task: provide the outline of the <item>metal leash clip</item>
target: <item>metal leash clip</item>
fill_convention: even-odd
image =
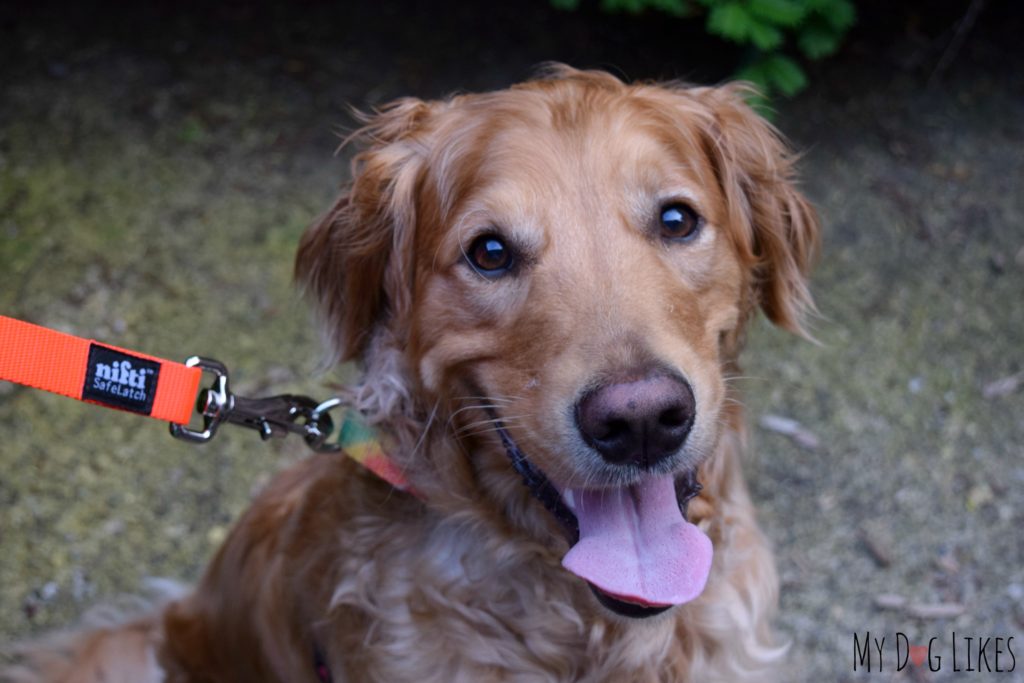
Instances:
[[[184,361],[187,367],[197,367],[215,375],[211,386],[199,392],[196,408],[203,418],[203,430],[198,431],[176,424],[170,424],[170,433],[176,438],[196,443],[205,443],[211,440],[222,423],[230,423],[257,430],[264,441],[277,436],[282,438],[292,433],[302,436],[309,447],[318,452],[332,452],[340,449],[339,445],[326,443],[334,429],[334,423],[328,412],[340,404],[340,399],[335,398],[319,403],[310,397],[288,394],[254,399],[238,396],[230,392],[228,371],[225,365],[216,360],[193,356]]]

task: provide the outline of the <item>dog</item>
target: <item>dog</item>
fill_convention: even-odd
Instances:
[[[796,186],[793,156],[776,131],[746,104],[749,86],[693,87],[678,83],[626,83],[609,74],[554,65],[532,80],[497,92],[459,95],[442,101],[398,100],[363,118],[349,187],[300,240],[295,274],[320,310],[333,361],[357,361],[362,375],[343,398],[409,485],[403,491],[341,454],[317,454],[278,475],[242,516],[192,592],[117,626],[81,631],[56,649],[28,657],[17,679],[83,683],[575,681],[770,681],[786,649],[770,631],[779,587],[768,542],[759,529],[740,467],[746,431],[733,384],[745,325],[760,308],[773,323],[803,336],[814,306],[806,280],[820,240],[817,214]]]

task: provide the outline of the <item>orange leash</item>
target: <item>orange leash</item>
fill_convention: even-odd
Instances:
[[[48,391],[102,406],[133,412],[169,422],[172,436],[194,443],[208,443],[226,422],[256,430],[264,440],[294,434],[302,436],[308,446],[318,452],[344,452],[398,489],[413,492],[401,469],[389,457],[382,437],[364,423],[358,411],[344,407],[337,397],[319,403],[308,396],[286,394],[261,398],[247,398],[231,392],[227,367],[216,360],[194,356],[182,364],[104,344],[0,315],[0,379]],[[330,411],[344,409],[336,443],[327,441],[336,431]],[[187,426],[195,410],[202,419],[202,429],[192,429]],[[198,389],[203,372],[214,375],[211,387]]]
[[[198,368],[111,346],[0,315],[0,379],[9,381],[96,404],[137,413],[177,424],[187,424],[193,412],[202,371]]]

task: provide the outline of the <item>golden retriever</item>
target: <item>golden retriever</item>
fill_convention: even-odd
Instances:
[[[122,626],[79,632],[60,653],[40,653],[17,674],[25,679],[83,683],[286,682],[766,681],[784,652],[769,627],[777,596],[777,577],[740,471],[745,427],[733,386],[744,325],[759,306],[773,323],[801,334],[812,303],[805,278],[819,238],[816,215],[795,186],[792,159],[776,131],[745,104],[748,88],[624,83],[609,74],[554,66],[535,80],[505,90],[428,102],[402,98],[367,118],[348,189],[302,239],[295,272],[322,311],[336,360],[357,360],[364,374],[345,399],[379,435],[415,493],[399,491],[342,455],[316,455],[277,476],[239,521],[194,591]]]

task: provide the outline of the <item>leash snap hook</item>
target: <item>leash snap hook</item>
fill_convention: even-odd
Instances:
[[[182,425],[171,424],[171,436],[195,443],[206,443],[213,438],[221,424],[226,422],[256,430],[264,441],[276,437],[282,438],[292,433],[302,436],[309,447],[318,452],[338,451],[338,446],[325,443],[335,429],[329,411],[341,404],[340,399],[334,398],[320,403],[307,396],[286,394],[259,398],[249,398],[236,395],[230,391],[228,370],[224,364],[216,360],[194,356],[185,361],[186,366],[199,368],[214,375],[213,385],[199,392],[196,408],[203,420],[203,430],[194,430]]]
[[[337,443],[327,443],[326,441],[334,431],[334,423],[328,412],[342,404],[341,398],[334,397],[323,402],[316,406],[305,425],[306,430],[305,437],[306,444],[314,451],[323,453],[340,452],[341,446]]]

